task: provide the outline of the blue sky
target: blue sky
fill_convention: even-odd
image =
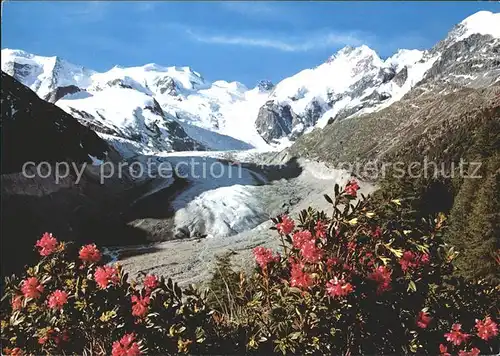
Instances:
[[[163,65],[189,66],[210,80],[237,80],[251,87],[259,80],[266,79],[276,82],[301,70],[318,65],[345,45],[368,44],[384,58],[400,48],[428,48],[445,36],[452,26],[468,16],[480,10],[500,11],[498,2],[307,2],[117,2],[77,1],[59,2],[9,1],[4,4],[2,30],[2,48],[15,48],[46,56],[58,55],[72,62],[100,71],[109,69],[115,65],[129,66],[156,63]]]

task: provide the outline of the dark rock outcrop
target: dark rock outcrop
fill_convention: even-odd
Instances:
[[[375,90],[373,93],[367,96],[362,99],[363,102],[372,102],[370,101],[380,102],[384,101],[392,97],[391,96],[390,94],[385,92],[381,92],[381,93]]]
[[[58,87],[46,96],[44,99],[45,100],[51,103],[55,103],[60,99],[67,95],[76,93],[82,91],[81,89],[76,86],[72,85],[67,86],[59,87]]]
[[[281,106],[272,101],[268,101],[264,106],[260,108],[255,124],[258,132],[266,142],[270,142],[281,137],[289,135],[291,133],[294,120],[296,120],[296,116],[289,105]]]
[[[474,34],[460,41],[453,41],[453,34],[445,40],[440,42],[430,51],[430,55],[440,54],[439,58],[427,72],[419,85],[427,89],[434,89],[451,91],[463,86],[468,86],[478,88],[485,87],[494,83],[500,76],[500,39],[496,39],[489,35]]]
[[[274,88],[274,84],[271,81],[267,80],[262,80],[258,82],[257,87],[258,87],[260,91],[267,92],[265,91],[270,91]]]
[[[394,76],[393,81],[395,83],[399,86],[401,87],[406,81],[408,77],[408,70],[407,66],[404,66],[403,69],[402,69]]]
[[[125,83],[125,81],[121,79],[115,79],[110,81],[109,81],[105,84],[110,87],[117,87],[129,89],[133,89],[134,88],[130,85]]]
[[[89,154],[103,160],[109,148],[105,141],[99,138],[95,132],[81,124],[71,116],[52,104],[42,100],[32,91],[7,74],[2,71],[1,84],[2,158],[1,174],[19,172],[26,161],[40,162],[45,161],[50,163],[71,161],[77,163],[90,162]]]
[[[378,76],[381,78],[382,83],[386,83],[390,81],[396,76],[396,72],[394,68],[385,68],[381,69]]]
[[[300,118],[296,116],[293,121],[291,125],[295,126],[301,123],[303,124],[304,128],[310,127],[316,124],[317,120],[322,116],[324,109],[317,100],[312,100],[307,106],[304,114]]]
[[[157,85],[159,89],[161,94],[167,93],[169,95],[173,96],[177,96],[178,94],[177,90],[178,90],[175,82],[173,78],[169,77],[163,77],[158,79],[155,83],[155,85]]]

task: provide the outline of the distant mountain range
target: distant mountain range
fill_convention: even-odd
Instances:
[[[330,123],[384,109],[408,96],[418,96],[429,92],[446,93],[465,87],[479,88],[488,86],[498,81],[500,76],[500,14],[482,11],[467,18],[452,29],[446,37],[432,48],[424,51],[403,49],[385,60],[381,59],[375,51],[366,46],[344,48],[317,67],[304,70],[274,85],[264,80],[251,90],[240,83],[222,81],[208,82],[200,74],[188,67],[165,67],[155,64],[126,68],[116,66],[107,72],[101,73],[70,63],[59,57],[43,57],[20,50],[2,49],[2,70],[36,92],[43,99],[57,105],[84,125],[94,130],[125,157],[168,151],[207,150],[239,150],[253,148],[268,150],[287,145],[315,128],[323,128]]]

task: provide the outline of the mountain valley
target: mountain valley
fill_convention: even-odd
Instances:
[[[368,46],[343,48],[315,68],[306,69],[275,84],[263,80],[251,89],[238,82],[209,81],[190,67],[166,67],[155,64],[127,68],[116,66],[107,72],[98,72],[56,57],[44,57],[20,50],[2,49],[2,196],[8,197],[3,202],[3,236],[20,236],[30,242],[47,230],[80,241],[105,241],[109,257],[119,261],[132,273],[147,272],[172,275],[182,283],[200,283],[207,279],[207,265],[213,263],[217,254],[232,250],[239,265],[248,266],[250,249],[258,245],[276,246],[269,233],[269,218],[287,211],[294,215],[313,202],[317,205],[336,183],[345,184],[355,173],[338,167],[341,163],[431,158],[452,161],[464,153],[464,143],[476,140],[476,129],[491,121],[500,122],[500,14],[483,11],[470,16],[452,29],[444,39],[428,50],[401,50],[384,60]],[[201,169],[207,165],[219,164],[228,176],[198,178],[193,174],[186,178],[178,171],[170,178],[134,178],[128,171],[119,179],[114,177],[99,185],[100,166],[109,162],[116,168],[121,161],[145,164],[149,160],[174,166],[184,161]],[[60,186],[52,184],[53,177],[31,181],[22,177],[21,166],[26,160],[55,162],[64,161],[88,164],[82,184],[74,185],[70,177]],[[360,179],[361,191],[369,195],[377,189],[379,181],[356,172]],[[108,241],[103,235],[115,235]]]

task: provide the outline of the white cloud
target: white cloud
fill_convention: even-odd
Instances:
[[[312,34],[307,36],[295,37],[285,37],[253,36],[223,35],[210,35],[204,34],[187,29],[186,31],[191,37],[197,41],[206,43],[254,47],[269,48],[287,52],[300,52],[317,49],[330,48],[336,46],[343,46],[348,45],[357,46],[368,42],[359,38],[356,33],[346,33],[328,32]]]

